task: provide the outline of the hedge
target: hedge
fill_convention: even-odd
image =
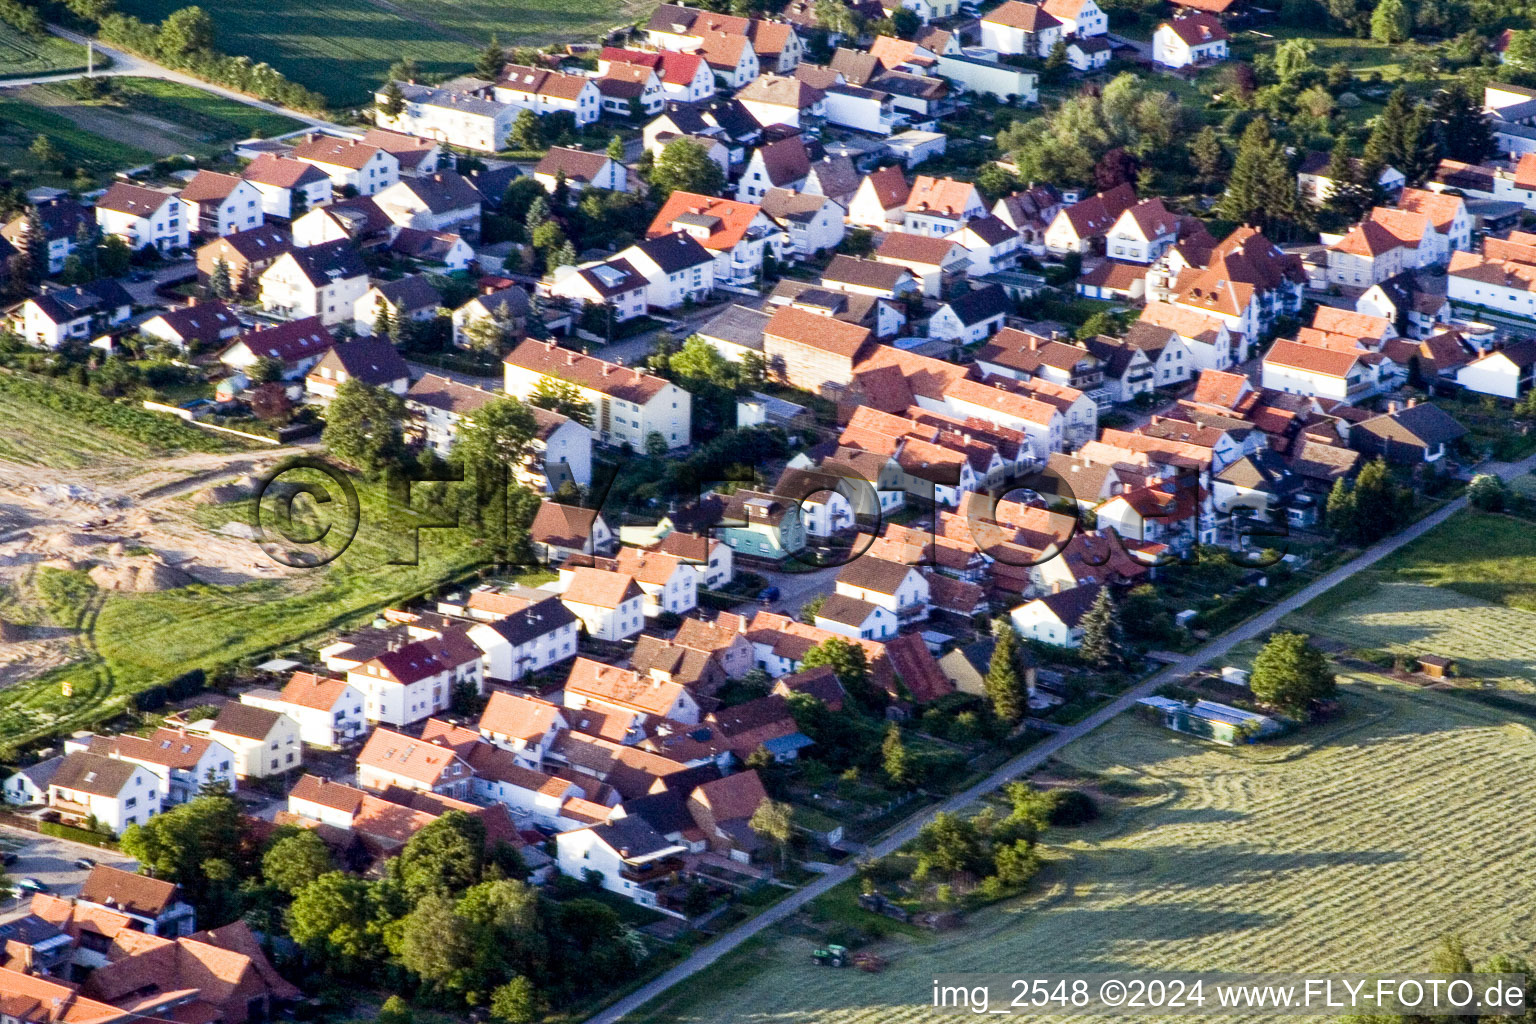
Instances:
[[[116,850],[118,847],[115,838],[85,829],[58,823],[44,821],[38,823],[40,833],[54,837],[97,847]]]

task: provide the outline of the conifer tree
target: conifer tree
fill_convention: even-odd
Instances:
[[[1082,619],[1083,636],[1080,651],[1086,661],[1100,667],[1110,667],[1122,664],[1124,657],[1124,640],[1117,609],[1107,587],[1102,586],[1092,606]]]
[[[997,718],[1010,724],[1016,723],[1024,716],[1028,706],[1027,684],[1021,664],[1020,641],[1011,623],[1005,618],[1000,618],[994,625],[995,644],[985,682],[986,692]]]

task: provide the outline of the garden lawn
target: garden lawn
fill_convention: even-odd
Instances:
[[[936,974],[965,972],[1284,971],[1315,969],[1362,972],[1423,969],[1441,935],[1461,931],[1474,958],[1530,947],[1528,909],[1509,897],[1536,869],[1536,854],[1518,827],[1536,777],[1536,734],[1500,713],[1380,681],[1358,680],[1345,688],[1343,717],[1280,742],[1238,749],[1216,747],[1170,733],[1126,714],[1061,752],[1067,768],[1136,786],[1142,794],[1113,805],[1090,827],[1048,832],[1047,864],[1032,895],[979,912],[958,929],[919,943],[895,937],[873,947],[892,961],[884,975],[816,967],[809,956],[817,941],[797,925],[772,931],[749,951],[738,951],[631,1018],[649,1024],[896,1024],[932,1020],[931,987]]]
[[[507,45],[535,45],[592,38],[604,29],[640,16],[639,8],[622,10],[617,0],[467,0],[461,3],[431,3],[420,0],[275,0],[254,4],[239,0],[207,0],[199,5],[213,18],[217,45],[222,51],[269,63],[291,79],[326,96],[335,105],[366,104],[393,62],[405,56],[415,60],[426,74],[466,72],[494,32]],[[121,10],[156,23],[184,5],[180,0],[126,0]]]

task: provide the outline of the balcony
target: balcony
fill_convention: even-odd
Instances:
[[[665,878],[682,870],[685,865],[682,857],[668,856],[639,865],[624,864],[619,871],[620,877],[628,881],[645,884]]]

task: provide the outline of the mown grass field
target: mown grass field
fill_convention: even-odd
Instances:
[[[412,0],[275,0],[255,5],[238,0],[209,0],[201,5],[214,20],[219,49],[269,63],[295,81],[324,94],[337,106],[366,103],[394,60],[409,56],[428,74],[465,71],[493,33],[509,45],[591,40],[595,33],[639,14],[622,14],[620,0],[474,0],[449,4]],[[147,20],[159,21],[183,5],[179,0],[126,0],[121,10]]]
[[[118,169],[138,166],[152,161],[156,155],[139,145],[102,137],[58,111],[17,98],[19,93],[7,93],[0,100],[0,164],[28,173],[30,182],[52,185],[70,185],[71,181],[66,172],[81,167],[95,179],[106,181]],[[62,154],[62,167],[43,167],[28,149],[39,135],[45,135]]]
[[[23,34],[10,26],[0,22],[0,79],[11,77],[23,77],[84,69],[87,65],[87,54],[83,46],[49,35],[35,37]]]
[[[727,958],[635,1018],[650,1024],[895,1024],[935,1019],[927,1005],[934,976],[941,973],[1187,970],[1421,970],[1441,935],[1461,930],[1475,958],[1497,951],[1529,948],[1532,933],[1527,909],[1512,895],[1536,867],[1536,855],[1517,826],[1536,776],[1536,736],[1527,723],[1447,697],[1369,680],[1353,680],[1344,692],[1345,717],[1286,741],[1241,749],[1215,748],[1123,716],[1066,749],[1060,759],[1072,768],[1132,783],[1145,794],[1116,804],[1099,823],[1057,834],[1035,895],[976,914],[962,929],[920,941],[892,938],[876,947],[893,961],[882,976],[812,966],[812,939],[777,930]]]
[[[1457,659],[1463,676],[1510,690],[1536,693],[1536,527],[1527,520],[1466,510],[1382,562],[1318,598],[1287,619],[1288,626],[1334,638],[1355,648],[1382,650],[1401,655],[1437,654]]]

